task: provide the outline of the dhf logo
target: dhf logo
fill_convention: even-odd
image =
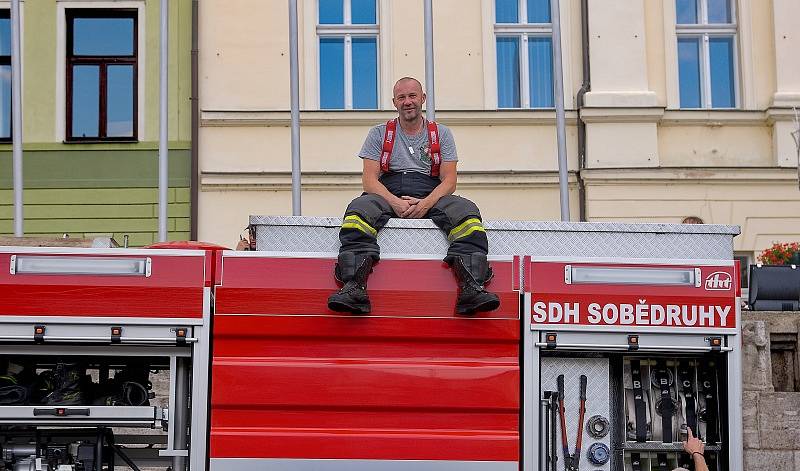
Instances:
[[[733,284],[731,275],[728,273],[719,271],[710,274],[706,277],[705,282],[705,290],[730,290]]]

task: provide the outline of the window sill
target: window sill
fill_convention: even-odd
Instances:
[[[68,145],[73,144],[133,144],[141,142],[135,139],[115,140],[104,140],[65,140],[61,142]]]
[[[765,111],[734,109],[670,109],[665,111],[661,120],[661,124],[674,125],[763,125],[767,124],[767,114]]]

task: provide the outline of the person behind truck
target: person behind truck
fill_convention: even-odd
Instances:
[[[464,315],[497,309],[500,298],[483,287],[492,275],[487,261],[488,242],[478,207],[470,200],[453,194],[457,181],[457,154],[454,139],[450,129],[443,125],[427,121],[421,112],[426,96],[419,81],[411,77],[403,77],[394,84],[392,101],[398,112],[398,117],[370,129],[359,155],[363,162],[362,181],[364,192],[347,206],[339,234],[341,245],[334,275],[344,286],[328,298],[328,307],[335,311],[365,314],[372,310],[366,287],[367,278],[380,255],[376,235],[392,216],[410,219],[429,218],[448,235],[449,247],[444,261],[454,270],[459,288],[455,312]]]

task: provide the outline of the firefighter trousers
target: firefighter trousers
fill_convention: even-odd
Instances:
[[[454,257],[476,253],[488,254],[488,242],[478,207],[471,200],[455,195],[445,195],[428,212],[425,217],[430,219],[448,235],[449,247],[444,261],[451,263]],[[347,207],[339,235],[341,243],[340,253],[352,252],[359,256],[370,256],[375,260],[379,260],[379,248],[376,235],[391,217],[398,217],[388,202],[383,198],[375,194],[364,193],[350,203]]]

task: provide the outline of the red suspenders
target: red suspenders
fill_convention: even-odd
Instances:
[[[380,161],[381,165],[381,169],[384,173],[389,171],[389,162],[393,150],[394,140],[396,136],[396,127],[397,119],[392,119],[386,122],[386,128],[383,142],[382,153]]]
[[[434,122],[428,122],[427,128],[429,136],[429,151],[431,159],[431,176],[438,177],[441,163],[441,149],[439,137],[438,125]],[[381,169],[384,173],[389,171],[389,165],[396,135],[397,118],[387,121],[383,142],[382,153],[380,161],[381,165]]]
[[[438,127],[436,122],[428,122],[429,144],[429,151],[431,159],[431,176],[435,177],[439,177],[439,170],[441,162],[440,145]]]

